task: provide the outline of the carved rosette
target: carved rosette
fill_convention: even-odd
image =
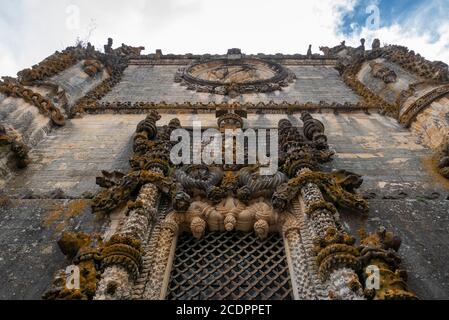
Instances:
[[[193,90],[201,92],[224,95],[235,97],[242,94],[251,93],[263,93],[281,90],[286,87],[296,79],[295,74],[286,68],[272,61],[252,58],[242,58],[238,59],[215,59],[195,63],[188,67],[180,69],[175,76],[175,82],[179,83],[184,86],[189,90]]]

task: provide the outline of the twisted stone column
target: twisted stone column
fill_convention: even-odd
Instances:
[[[305,250],[301,236],[300,230],[301,228],[299,222],[293,217],[289,217],[283,227],[283,234],[289,267],[290,267],[294,298],[298,300],[317,300],[317,294],[311,279],[307,264],[307,253]]]
[[[144,300],[161,300],[165,299],[171,270],[172,260],[175,252],[179,227],[177,222],[169,216],[162,224],[160,232],[157,236],[157,245],[154,249],[153,256],[153,263],[149,272],[150,276],[145,286],[143,297]]]
[[[122,300],[131,299],[133,284],[138,275],[142,263],[141,252],[142,243],[146,242],[146,236],[151,222],[157,213],[157,206],[159,199],[159,195],[158,188],[153,184],[148,184],[142,187],[136,202],[131,207],[128,215],[124,217],[120,224],[116,233],[105,247],[103,254],[104,255],[103,264],[105,268],[96,293],[95,300]]]
[[[358,258],[359,254],[357,249],[353,246],[355,239],[351,238],[342,228],[337,211],[333,205],[325,201],[320,189],[315,183],[307,183],[301,190],[300,200],[303,204],[306,215],[306,220],[314,242],[319,275],[322,281],[327,287],[328,298],[344,300],[364,299],[363,291],[356,272],[360,270],[360,264]],[[304,169],[298,174],[300,175],[311,171],[308,169]]]

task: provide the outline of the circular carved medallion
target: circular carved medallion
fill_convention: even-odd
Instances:
[[[241,59],[217,59],[204,62],[195,63],[188,67],[179,70],[175,77],[175,81],[184,85],[190,90],[195,90],[199,92],[205,92],[218,94],[235,96],[246,93],[269,92],[280,90],[294,81],[295,75],[287,69],[276,63],[259,59],[249,58]]]

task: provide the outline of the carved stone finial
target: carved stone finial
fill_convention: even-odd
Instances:
[[[308,52],[307,51],[307,56],[309,59],[312,58],[312,45],[309,45]]]
[[[233,60],[240,59],[242,58],[242,54],[241,49],[237,48],[231,48],[233,49],[229,49],[227,53],[227,59]]]

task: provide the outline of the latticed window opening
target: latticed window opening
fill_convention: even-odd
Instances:
[[[243,233],[237,232],[229,233],[213,232],[208,234],[199,241],[189,234],[182,234],[179,239],[172,270],[167,299],[173,300],[292,300],[292,290],[288,266],[286,259],[282,237],[276,233],[271,234],[266,240],[262,241],[253,233]]]

